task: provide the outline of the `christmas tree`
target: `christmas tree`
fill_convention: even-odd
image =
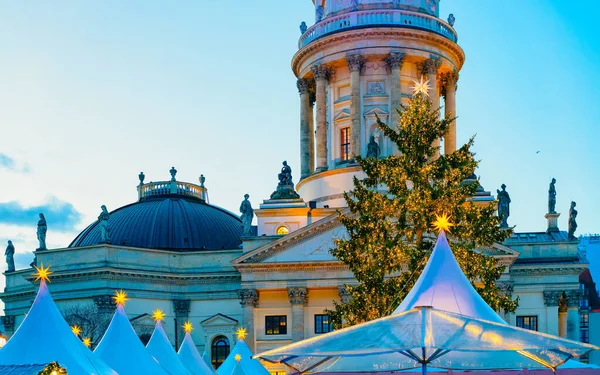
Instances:
[[[440,119],[439,110],[434,111],[427,95],[427,82],[415,82],[414,93],[408,104],[398,109],[400,118],[398,126],[393,128],[378,120],[379,128],[398,148],[399,154],[382,158],[356,156],[356,160],[366,175],[363,179],[354,178],[354,189],[344,194],[349,210],[340,214],[340,220],[347,230],[349,236],[338,240],[332,254],[352,271],[359,284],[347,286],[350,299],[347,303],[334,303],[334,309],[329,312],[335,327],[352,325],[389,315],[401,302],[419,276],[435,243],[435,235],[431,224],[437,216],[446,215],[454,222],[449,235],[455,256],[465,274],[482,297],[493,309],[514,312],[518,304],[499,290],[496,284],[504,270],[497,260],[475,250],[491,246],[495,242],[501,242],[511,235],[510,230],[500,229],[495,204],[476,204],[472,199],[480,183],[472,178],[478,163],[472,150],[473,139],[451,154],[436,157],[439,150],[434,141],[443,138],[453,119]]]

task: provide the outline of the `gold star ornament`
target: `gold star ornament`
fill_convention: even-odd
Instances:
[[[79,336],[80,335],[82,330],[81,329],[78,325],[73,325],[72,327],[71,325],[72,332],[77,336]]]
[[[90,338],[88,337],[87,337],[82,340],[84,345],[89,348],[90,347],[92,343]]]
[[[165,315],[165,313],[160,309],[156,309],[153,311],[152,318],[153,318],[155,322],[164,321]]]
[[[236,333],[238,340],[244,340],[246,338],[247,334],[247,330],[244,328],[239,328],[236,332]]]
[[[421,94],[427,97],[429,96],[429,91],[430,87],[429,85],[430,81],[428,80],[424,81],[422,76],[421,75],[420,81],[413,80],[413,84],[412,88],[413,92],[413,96],[416,96],[417,94]]]
[[[40,267],[34,266],[35,270],[36,268],[36,273],[32,274],[37,278],[33,281],[35,282],[39,280],[41,280],[41,282],[50,282],[49,277],[47,277],[53,273],[54,272],[49,271],[49,266],[45,268],[44,268],[43,264],[40,264]]]
[[[449,217],[445,214],[444,214],[440,216],[436,216],[436,220],[431,224],[433,225],[435,230],[439,232],[444,231],[448,232],[450,231],[450,227],[455,226],[449,221]]]
[[[117,306],[124,306],[126,302],[127,300],[128,302],[129,298],[127,298],[127,294],[122,290],[115,292],[115,296],[112,297],[114,302]]]
[[[240,362],[242,357],[241,356],[239,353],[237,354],[236,354],[234,358],[236,361],[237,362],[239,363]]]
[[[182,327],[185,333],[191,333],[194,328],[193,327],[192,323],[189,321],[188,321],[184,323]]]

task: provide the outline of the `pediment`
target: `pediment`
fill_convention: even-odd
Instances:
[[[347,109],[343,109],[334,116],[334,121],[338,121],[348,119],[350,119],[350,111]]]
[[[364,114],[363,114],[365,118],[378,116],[379,117],[384,117],[389,115],[389,112],[379,107],[374,107],[364,112]]]
[[[201,322],[202,326],[233,326],[238,324],[237,320],[223,314],[219,313],[218,313],[202,321]]]

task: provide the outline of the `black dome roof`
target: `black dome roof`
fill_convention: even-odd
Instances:
[[[180,251],[193,250],[207,250],[236,249],[241,245],[242,225],[241,220],[234,214],[216,206],[211,205],[200,199],[177,195],[165,195],[146,199],[122,207],[111,212],[109,221],[111,243],[115,245]],[[77,236],[68,247],[80,247],[100,244],[101,239],[99,221],[95,221]]]

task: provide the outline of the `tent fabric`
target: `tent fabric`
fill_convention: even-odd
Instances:
[[[202,357],[202,358],[205,362],[210,370],[211,370],[213,374],[215,374],[217,373],[213,366],[212,365],[209,357],[207,352],[205,351],[204,350]]]
[[[263,353],[257,357],[273,362],[281,362],[301,372],[305,371],[334,373],[339,372],[379,372],[394,371],[421,367],[421,361],[426,360],[429,367],[438,368],[472,370],[525,368],[533,369],[559,366],[572,357],[576,359],[597,347],[519,328],[426,307],[421,307],[327,334]]]
[[[241,357],[239,365],[247,374],[258,375],[271,375],[258,360],[252,358],[253,355],[248,346],[243,339],[239,339],[233,349],[225,360],[217,370],[217,375],[228,375],[232,374],[238,362],[234,359],[238,353]]]
[[[188,369],[192,374],[197,375],[210,375],[214,374],[212,367],[211,365],[210,369],[207,364],[198,351],[190,333],[186,331],[184,339],[179,349],[178,354],[179,359]]]
[[[499,323],[506,323],[481,297],[471,284],[460,268],[450,248],[443,230],[439,235],[433,251],[422,273],[411,290],[393,314],[404,312],[419,306],[430,306],[436,309],[464,315]]]
[[[137,375],[142,374],[165,375],[169,374],[149,353],[138,337],[127,316],[122,305],[118,305],[116,311],[106,332],[94,352],[121,375]]]
[[[37,375],[47,367],[47,365],[41,364],[32,364],[28,365],[22,364],[24,365],[0,365],[0,374],[5,375]]]
[[[47,364],[51,362],[57,362],[68,371],[69,375],[116,375],[117,373],[84,345],[74,334],[55,304],[46,284],[42,281],[37,295],[32,306],[24,320],[12,337],[0,351],[0,365],[18,365]]]
[[[181,362],[177,354],[171,345],[161,322],[157,320],[154,331],[146,347],[149,353],[171,374],[184,375],[191,375],[191,372]]]

